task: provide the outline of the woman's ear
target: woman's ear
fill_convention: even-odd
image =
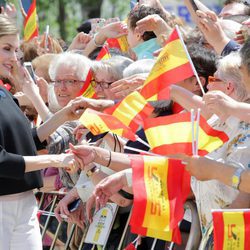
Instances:
[[[228,96],[232,96],[231,95],[234,91],[235,88],[233,83],[229,82],[225,83],[227,84],[226,89],[225,95],[226,93]]]

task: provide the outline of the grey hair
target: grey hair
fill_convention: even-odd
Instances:
[[[230,82],[234,85],[235,89],[235,93],[238,99],[238,101],[244,101],[248,98],[248,94],[246,89],[242,81],[242,78],[239,69],[240,64],[241,66],[241,58],[238,52],[233,52],[218,61],[217,67],[218,69],[215,74],[218,78],[226,82]]]
[[[136,61],[129,65],[123,72],[123,77],[128,77],[133,75],[145,73],[149,73],[153,67],[154,63],[155,65],[155,60],[151,59],[143,59]]]
[[[50,78],[54,81],[57,75],[57,73],[58,69],[62,66],[67,67],[73,70],[79,80],[85,80],[90,69],[91,65],[91,60],[86,57],[85,56],[74,53],[69,52],[65,52],[65,53],[58,54],[52,61],[49,68],[49,72]]]
[[[106,70],[112,79],[115,81],[119,80],[123,78],[123,73],[124,69],[128,67],[134,61],[129,58],[122,56],[114,56],[109,59],[101,61],[93,61],[91,66],[94,73],[100,70]]]

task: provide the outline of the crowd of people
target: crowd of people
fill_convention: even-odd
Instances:
[[[109,132],[95,136],[78,120],[87,107],[100,112],[114,105],[134,91],[140,91],[152,69],[160,52],[166,43],[175,26],[179,26],[188,51],[198,76],[194,75],[179,82],[173,82],[169,87],[170,98],[149,102],[153,108],[152,118],[200,109],[202,115],[211,127],[225,132],[230,139],[218,149],[203,157],[195,155],[189,156],[183,154],[165,155],[169,158],[180,159],[191,176],[191,191],[188,199],[194,200],[197,207],[202,237],[199,249],[213,249],[213,240],[208,240],[212,233],[212,209],[235,208],[250,208],[250,200],[250,121],[250,34],[250,5],[248,1],[234,0],[226,0],[220,13],[216,14],[201,2],[196,0],[197,10],[191,0],[183,0],[192,17],[195,27],[190,27],[180,18],[165,10],[160,0],[139,0],[127,16],[126,22],[119,21],[111,22],[97,28],[88,20],[77,28],[78,32],[69,46],[50,35],[48,39],[48,46],[44,47],[45,34],[30,41],[20,41],[14,13],[15,7],[11,5],[9,11],[2,10],[0,17],[0,184],[0,249],[40,249],[50,242],[42,242],[37,215],[38,208],[33,190],[50,191],[64,189],[67,193],[58,203],[55,210],[56,218],[60,221],[67,217],[68,224],[72,223],[77,224],[77,231],[70,249],[77,249],[79,242],[85,233],[87,221],[92,221],[92,206],[100,207],[110,201],[121,207],[117,218],[120,230],[111,232],[112,238],[108,243],[107,249],[116,249],[133,201],[133,189],[131,161],[130,154],[152,150],[141,141],[147,141],[143,127],[139,127],[136,133],[141,140],[132,141]],[[120,37],[126,35],[129,48],[126,52],[115,49],[109,49],[110,59],[96,60],[102,48],[106,48],[107,39]],[[153,238],[144,237],[137,249],[151,249]],[[31,61],[35,74],[34,80],[23,65],[23,61]],[[85,97],[81,92],[88,83],[95,94],[92,98]],[[69,212],[68,204],[80,198],[82,204],[73,212]],[[159,239],[154,249],[167,249],[168,243]],[[187,222],[183,234],[190,231],[192,220]],[[127,244],[137,237],[128,231]],[[180,111],[175,109],[176,102],[184,108]],[[85,244],[83,249],[91,249],[93,245]],[[201,86],[205,91],[204,95]]]

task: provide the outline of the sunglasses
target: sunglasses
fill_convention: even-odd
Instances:
[[[209,76],[208,79],[208,83],[211,84],[218,82],[224,82],[222,80],[213,76]]]

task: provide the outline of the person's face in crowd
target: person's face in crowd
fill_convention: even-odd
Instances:
[[[57,100],[59,105],[62,107],[66,106],[69,102],[75,98],[76,98],[84,83],[84,81],[78,78],[77,75],[73,69],[66,66],[62,66],[60,67],[59,67],[56,74],[56,78],[54,84],[54,88]]]
[[[6,35],[1,37],[0,38],[0,75],[7,78],[9,77],[12,71],[15,62],[16,63],[17,62],[17,58],[16,53],[18,50],[19,43],[19,39],[18,35]]]
[[[207,88],[209,91],[213,91],[217,90],[221,91],[225,93],[227,93],[228,84],[222,80],[217,76],[216,71],[214,75],[215,76],[210,76],[208,80],[208,83]]]
[[[228,5],[224,6],[219,15],[219,17],[225,17],[233,15],[241,15],[245,13],[244,11],[245,7],[243,4],[239,3],[233,3],[229,4],[226,4]]]
[[[143,42],[143,41],[140,34],[131,28],[130,27],[128,24],[128,33],[127,37],[128,43],[130,47],[130,48],[134,48],[135,47],[139,44]]]
[[[246,88],[248,93],[250,94],[250,73],[247,68],[248,67],[242,64],[239,69],[241,73],[242,79],[243,82]]]
[[[94,78],[95,80],[92,84],[92,85],[94,88],[98,98],[101,99],[109,99],[113,100],[115,98],[113,93],[109,90],[111,84],[115,81],[106,70],[99,70],[94,74]]]
[[[195,76],[191,76],[193,77],[188,78],[177,83],[175,84],[177,85],[188,90],[193,93],[199,95],[201,94],[201,90],[199,85]],[[205,82],[205,78],[204,77],[200,77],[201,82],[204,86]]]

